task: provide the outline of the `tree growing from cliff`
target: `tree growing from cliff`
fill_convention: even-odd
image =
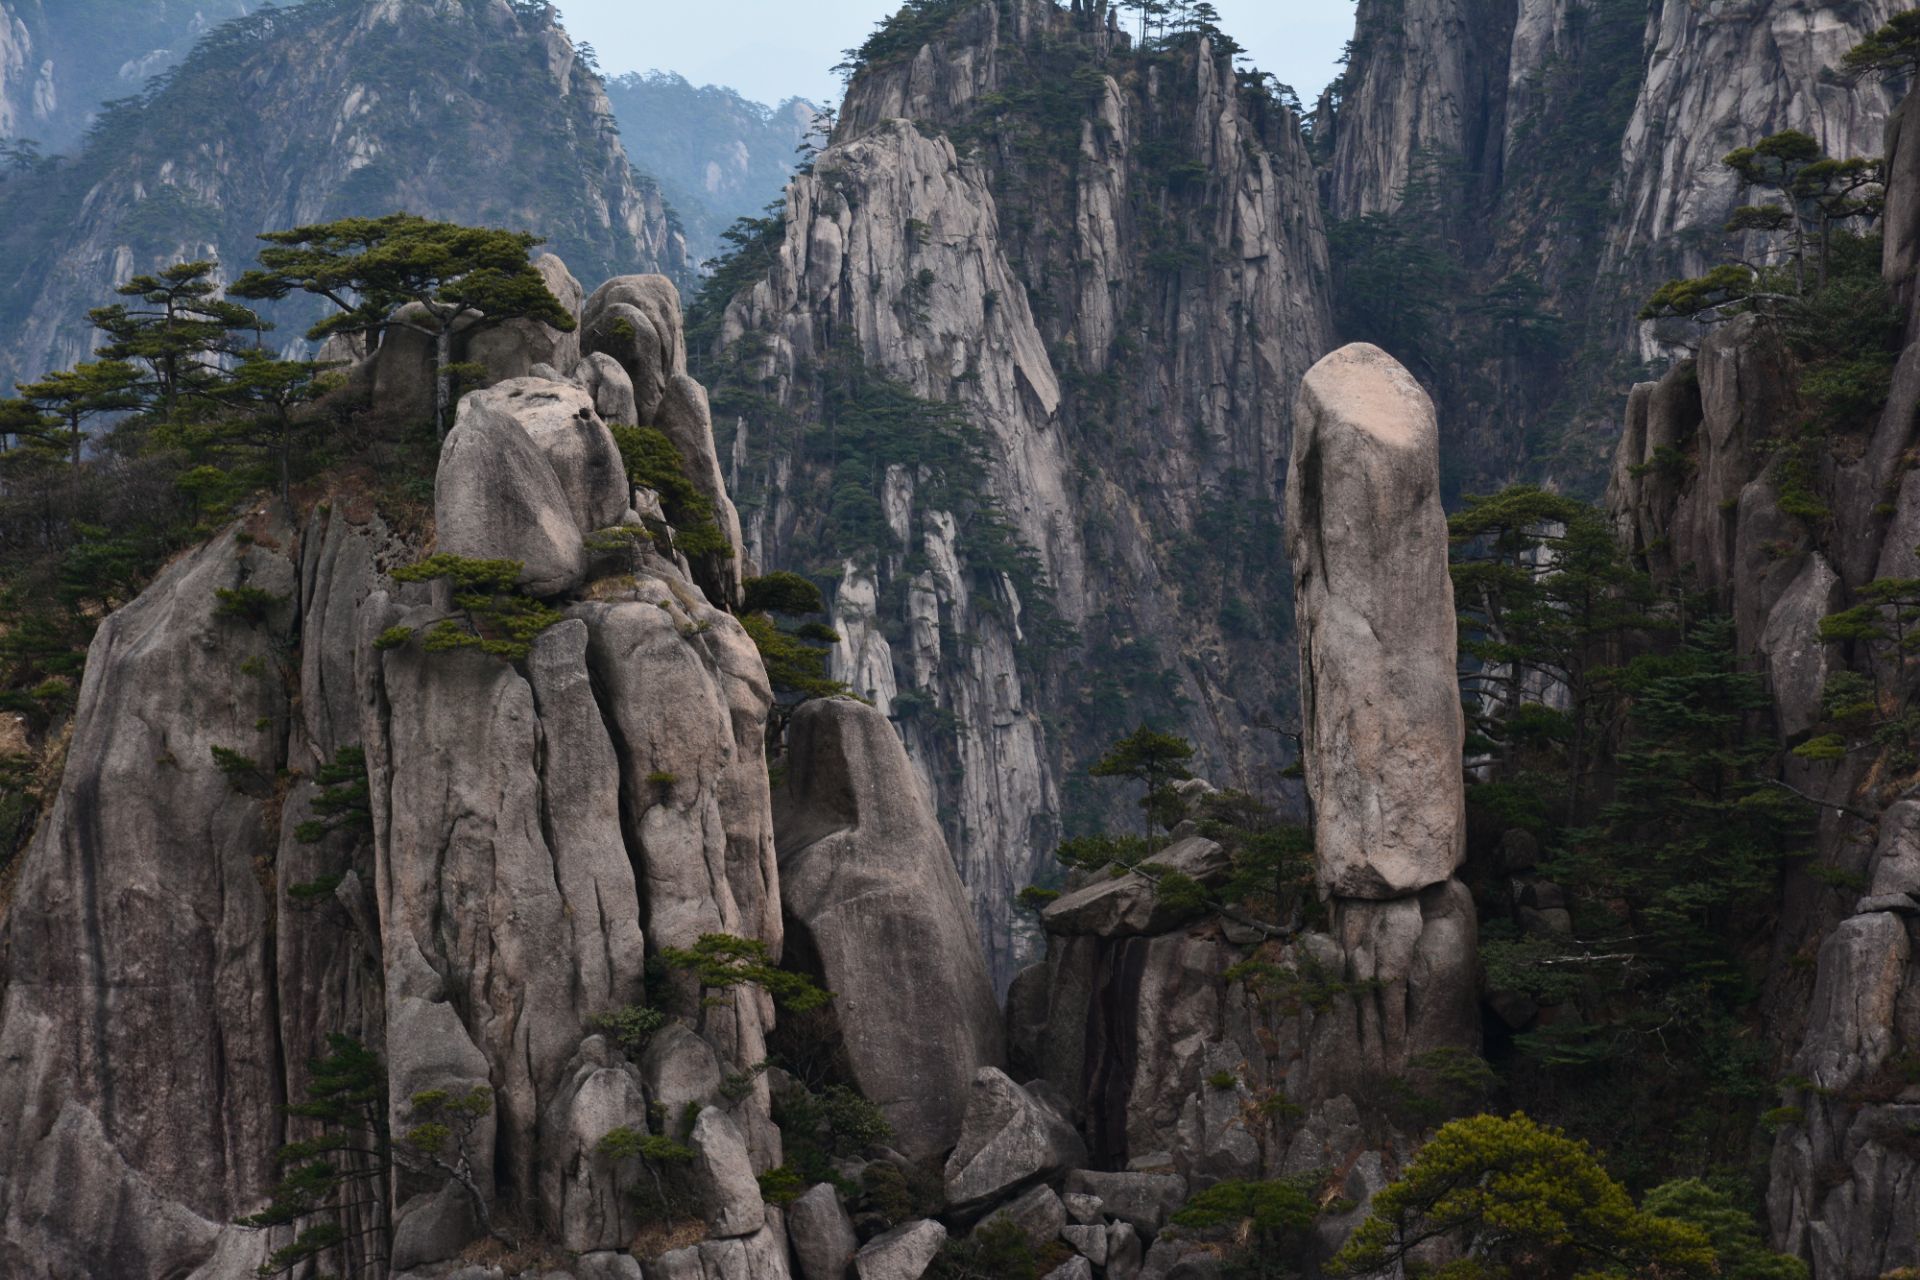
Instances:
[[[229,292],[243,298],[279,300],[300,291],[326,299],[339,309],[307,331],[315,341],[337,334],[380,335],[395,327],[419,333],[433,342],[436,428],[443,438],[448,428],[452,397],[453,337],[520,319],[534,320],[568,333],[577,321],[552,294],[527,256],[543,240],[528,233],[461,226],[398,213],[379,218],[354,218],[264,234],[259,269],[245,273]]]
[[[713,504],[688,477],[685,460],[666,434],[657,428],[609,424],[633,485],[654,491],[660,498],[662,511],[673,530],[673,547],[691,559],[730,560],[735,551],[718,525]]]
[[[1229,1258],[1229,1274],[1247,1280],[1285,1280],[1299,1273],[1293,1262],[1306,1252],[1307,1236],[1319,1212],[1319,1176],[1311,1175],[1256,1181],[1222,1181],[1194,1196],[1169,1221],[1182,1230],[1220,1238]]]
[[[69,371],[54,372],[33,383],[16,385],[20,400],[44,416],[48,423],[36,435],[43,442],[65,448],[73,465],[78,466],[87,434],[87,424],[102,415],[123,413],[139,408],[142,402],[137,389],[137,374],[131,365],[114,359],[81,363]]]
[[[1116,741],[1088,770],[1092,777],[1129,779],[1143,785],[1143,794],[1140,800],[1146,837],[1151,841],[1157,827],[1170,826],[1179,816],[1180,800],[1172,784],[1193,778],[1185,763],[1196,753],[1192,744],[1176,735],[1159,732],[1143,724],[1132,733]]]
[[[481,1084],[465,1091],[429,1090],[414,1095],[409,1101],[411,1123],[404,1135],[403,1163],[410,1171],[460,1186],[478,1222],[487,1235],[511,1246],[517,1244],[494,1223],[481,1178],[492,1179],[492,1171],[481,1163],[480,1135],[482,1122],[494,1109],[493,1090]]]
[[[282,1176],[263,1211],[237,1220],[239,1225],[263,1229],[293,1229],[294,1240],[273,1252],[256,1273],[263,1277],[285,1275],[333,1256],[343,1265],[343,1275],[368,1274],[387,1258],[392,1237],[385,1193],[394,1164],[388,1123],[385,1065],[379,1056],[351,1037],[336,1034],[328,1036],[328,1055],[309,1061],[305,1101],[287,1106],[288,1115],[313,1122],[317,1132],[312,1137],[287,1144],[277,1153]]]
[[[1782,307],[1826,287],[1832,272],[1835,233],[1846,224],[1877,220],[1884,203],[1884,162],[1876,157],[1828,158],[1812,135],[1789,129],[1728,153],[1722,160],[1749,187],[1770,194],[1769,201],[1736,207],[1724,229],[1731,236],[1759,235],[1771,246],[1777,237],[1786,237],[1785,257],[1792,270],[1785,278],[1769,259],[1720,263],[1701,276],[1668,281],[1655,291],[1639,314],[1641,319],[1677,318],[1711,323],[1748,309],[1776,316]],[[1810,255],[1816,272],[1810,291],[1807,268]]]
[[[305,409],[335,385],[331,363],[280,359],[265,349],[251,349],[240,353],[229,369],[206,381],[196,380],[194,394],[205,401],[204,411],[183,419],[169,419],[156,430],[157,440],[193,450],[245,450],[259,455],[272,475],[282,501],[289,504],[295,459],[304,456],[328,423]]]
[[[1910,79],[1920,74],[1920,10],[1907,10],[1897,14],[1843,56],[1840,69],[1844,74],[1856,79],[1869,77]]]
[[[250,331],[257,336],[272,326],[250,309],[222,298],[214,276],[216,264],[208,260],[180,263],[155,273],[136,276],[115,290],[119,296],[134,300],[93,309],[89,319],[110,339],[98,352],[102,358],[136,364],[147,370],[136,386],[169,415],[177,410],[183,395],[210,391],[224,381],[216,357],[237,351],[238,335]]]
[[[1805,254],[1806,240],[1796,204],[1802,172],[1823,157],[1822,149],[1812,135],[1789,129],[1728,153],[1721,162],[1734,171],[1747,186],[1771,192],[1783,202],[1777,205],[1743,206],[1735,210],[1727,229],[1731,231],[1784,231],[1789,235],[1791,259],[1795,268],[1797,292],[1805,292]]]
[[[808,700],[847,694],[847,685],[828,676],[828,646],[838,643],[840,635],[818,616],[826,613],[826,602],[818,587],[806,577],[785,570],[746,581],[741,616],[742,625],[759,650],[777,701],[768,723],[768,743],[775,746],[783,737],[794,708]]]
[[[1825,643],[1850,646],[1868,670],[1865,678],[1850,670],[1830,676],[1823,692],[1823,715],[1840,731],[1817,735],[1795,749],[1795,755],[1812,760],[1842,759],[1854,745],[1895,749],[1894,765],[1903,766],[1912,758],[1915,732],[1913,702],[1917,687],[1914,669],[1915,655],[1920,653],[1920,578],[1887,577],[1873,580],[1855,592],[1856,603],[1822,618],[1817,633]]]
[[[651,1134],[629,1125],[621,1125],[605,1133],[595,1145],[596,1154],[610,1163],[613,1179],[618,1229],[625,1238],[625,1174],[635,1168],[646,1177],[645,1185],[632,1195],[640,1203],[642,1220],[649,1224],[697,1215],[698,1197],[689,1177],[697,1153],[692,1148],[666,1134]]]
[[[480,560],[441,553],[393,572],[394,580],[409,583],[445,580],[452,589],[452,602],[461,615],[436,621],[420,636],[422,649],[428,654],[473,649],[514,663],[527,659],[539,634],[562,620],[562,615],[518,586],[523,563],[509,560]],[[415,639],[418,628],[397,626],[383,633],[374,643],[381,652],[406,645]]]
[[[833,997],[804,974],[776,966],[764,941],[718,933],[702,935],[691,948],[664,948],[660,954],[668,966],[691,973],[702,989],[728,990],[745,985],[757,986],[767,992],[781,1008],[797,1013],[818,1009],[830,1001]]]

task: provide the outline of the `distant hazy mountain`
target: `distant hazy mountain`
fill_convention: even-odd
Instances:
[[[35,139],[50,151],[70,150],[91,122],[103,102],[139,93],[149,78],[178,64],[199,37],[223,22],[261,8],[264,0],[0,0],[0,137]]]
[[[609,122],[610,104],[550,9],[504,0],[313,0],[297,6],[266,7],[216,28],[149,94],[103,113],[84,150],[29,174],[0,173],[0,386],[84,359],[94,338],[85,314],[134,273],[181,260],[217,259],[229,277],[253,261],[261,231],[339,217],[407,210],[432,218],[533,230],[584,279],[655,270],[692,283],[686,248],[655,185],[633,173]],[[283,331],[298,333],[300,316],[284,315]]]
[[[682,220],[691,250],[698,259],[713,255],[720,248],[719,233],[740,216],[757,213],[779,195],[792,171],[796,151],[820,108],[797,96],[772,107],[747,100],[734,90],[718,86],[696,87],[680,75],[652,70],[608,79],[607,88],[627,151],[635,167],[657,179],[668,202]]]

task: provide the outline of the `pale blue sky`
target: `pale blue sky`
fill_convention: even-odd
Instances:
[[[605,72],[657,69],[677,72],[696,84],[724,83],[752,99],[771,103],[794,94],[837,103],[839,85],[830,70],[845,49],[859,44],[878,20],[898,7],[896,0],[612,0],[556,0],[572,34],[595,45]],[[1247,47],[1255,64],[1293,85],[1309,104],[1335,72],[1335,60],[1352,31],[1353,0],[1215,0],[1225,30]]]

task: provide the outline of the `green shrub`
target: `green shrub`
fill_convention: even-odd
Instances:
[[[832,999],[832,995],[803,974],[775,966],[765,943],[760,940],[716,933],[703,935],[692,948],[662,948],[661,956],[668,966],[692,973],[703,988],[728,989],[742,985],[757,985],[769,993],[781,1007],[799,1012],[820,1008]]]
[[[1061,890],[1034,886],[1029,886],[1020,891],[1016,899],[1019,906],[1025,909],[1037,912],[1060,898],[1062,894]]]
[[[800,1197],[809,1186],[789,1162],[757,1175],[757,1179],[763,1199],[769,1203],[784,1207]]]
[[[321,766],[313,778],[320,789],[311,804],[315,818],[296,826],[295,837],[304,843],[317,843],[334,830],[365,834],[372,832],[371,798],[364,751],[360,746],[340,748],[331,763]]]
[[[655,491],[660,497],[664,515],[675,531],[677,549],[690,557],[710,556],[731,557],[734,551],[717,524],[713,504],[688,477],[685,461],[666,434],[656,428],[610,423],[610,429],[619,448],[632,484]]]
[[[629,1057],[637,1060],[644,1051],[652,1036],[664,1027],[667,1020],[666,1014],[657,1008],[641,1005],[627,1005],[605,1013],[595,1015],[588,1020],[589,1029],[607,1032]]]
[[[213,761],[234,790],[243,794],[256,795],[269,781],[266,769],[255,761],[241,753],[222,746],[212,746],[210,750]]]
[[[527,594],[518,584],[523,563],[509,560],[479,560],[438,553],[421,562],[392,572],[395,581],[412,583],[441,579],[452,585],[454,605],[464,613],[464,620],[445,619],[428,628],[421,643],[424,652],[435,653],[472,649],[513,662],[524,661],[540,633],[564,619],[561,613]],[[397,626],[384,632],[376,642],[376,649],[390,649],[410,642],[417,633]]]
[[[250,586],[242,586],[237,588],[218,588],[215,592],[217,602],[212,615],[217,618],[237,620],[255,626],[265,621],[273,609],[287,601],[287,596]]]

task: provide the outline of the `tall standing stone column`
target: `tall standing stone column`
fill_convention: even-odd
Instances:
[[[1318,883],[1324,896],[1381,900],[1405,897],[1449,879],[1464,857],[1463,718],[1456,677],[1456,623],[1448,565],[1446,521],[1439,497],[1437,425],[1429,396],[1400,364],[1375,346],[1354,343],[1324,358],[1306,374],[1298,400],[1287,493],[1287,531],[1294,572],[1301,659],[1305,779],[1314,804]]]
[[[1287,510],[1300,642],[1305,777],[1314,808],[1317,882],[1329,903],[1329,945],[1355,994],[1315,1021],[1300,1096],[1332,1096],[1368,1073],[1400,1075],[1423,1053],[1442,1048],[1478,1050],[1476,988],[1477,923],[1471,895],[1452,875],[1465,856],[1464,719],[1457,683],[1457,646],[1445,516],[1439,499],[1438,434],[1431,400],[1407,371],[1379,348],[1355,343],[1322,359],[1305,377],[1297,403]]]

